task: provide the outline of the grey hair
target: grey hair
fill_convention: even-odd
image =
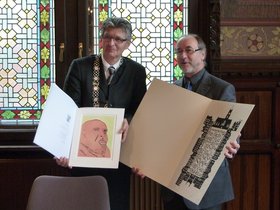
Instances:
[[[130,41],[132,37],[132,27],[130,23],[126,20],[123,18],[113,17],[111,17],[107,19],[103,22],[101,29],[101,36],[102,38],[105,32],[108,28],[119,28],[123,29],[126,33],[126,38]]]
[[[198,35],[196,34],[187,34],[185,35],[184,35],[178,39],[177,43],[181,40],[185,38],[192,37],[196,39],[198,43],[198,48],[202,49],[203,51],[204,49],[206,53],[207,50],[206,45],[202,38]]]

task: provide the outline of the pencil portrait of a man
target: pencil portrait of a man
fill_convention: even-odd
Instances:
[[[111,154],[110,150],[108,146],[108,128],[106,124],[106,123],[99,119],[93,119],[91,120],[85,121],[82,125],[81,130],[79,146],[78,152],[78,156],[83,157],[99,157],[110,158]]]

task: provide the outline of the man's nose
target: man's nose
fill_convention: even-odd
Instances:
[[[184,61],[184,59],[188,59],[189,57],[187,52],[185,51],[183,51],[182,55],[181,53],[181,57]]]
[[[181,63],[188,62],[189,60],[189,58],[187,54],[185,53],[183,53],[180,57],[179,59],[178,57],[178,61]]]
[[[115,45],[115,41],[114,38],[110,38],[108,43],[110,44],[108,45]]]
[[[101,131],[100,130],[99,135],[100,137],[104,138],[105,137],[105,133]]]

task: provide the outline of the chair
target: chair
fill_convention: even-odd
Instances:
[[[105,178],[101,176],[71,177],[51,176],[43,175],[36,178],[33,183],[29,197],[27,206],[26,210],[110,210],[109,197],[108,186],[107,182]]]

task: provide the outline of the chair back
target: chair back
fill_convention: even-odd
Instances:
[[[43,175],[36,178],[33,183],[29,197],[27,206],[27,210],[110,210],[108,186],[107,182],[105,178],[101,176],[70,177],[52,176]]]

